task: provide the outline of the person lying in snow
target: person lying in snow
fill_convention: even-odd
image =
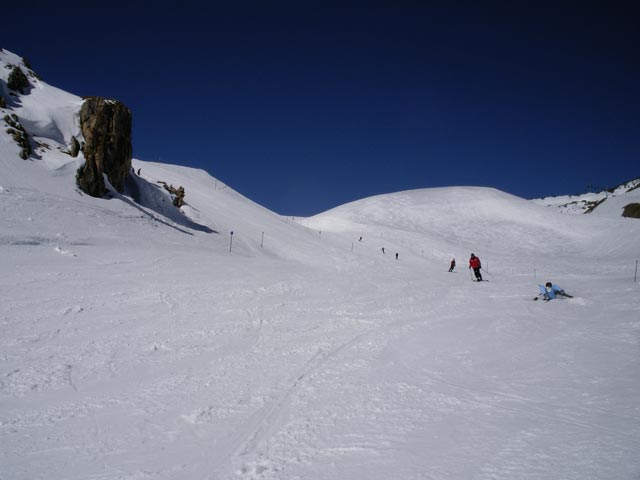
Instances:
[[[562,288],[557,285],[550,282],[546,282],[545,286],[539,284],[540,294],[533,299],[538,300],[541,295],[544,301],[549,301],[558,297],[558,296],[570,298],[574,298],[565,292]]]

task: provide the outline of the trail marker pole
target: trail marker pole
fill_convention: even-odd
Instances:
[[[260,244],[261,248],[263,248],[264,234],[264,232],[262,232],[261,245]]]
[[[232,230],[230,233],[230,247],[229,251],[231,254],[232,248],[232,244],[234,232]]]
[[[638,264],[638,260],[636,260],[636,264],[634,278],[634,283],[636,283],[637,279]]]

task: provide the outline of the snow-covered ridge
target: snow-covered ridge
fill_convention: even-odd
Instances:
[[[598,215],[613,216],[622,216],[622,211],[626,205],[640,202],[640,178],[637,178],[624,183],[614,188],[595,193],[587,193],[580,195],[572,195],[540,198],[532,200],[536,204],[553,208],[563,213],[571,213],[576,214],[593,213]]]
[[[66,155],[72,138],[82,141],[78,115],[83,100],[58,88],[49,85],[32,73],[20,57],[3,49],[0,53],[0,77],[3,97],[7,100],[7,108],[2,109],[2,117],[8,114],[15,114],[32,139],[34,150],[33,159],[42,159],[46,167],[52,170],[61,168],[70,163],[76,163],[83,162],[82,158],[74,159]],[[7,81],[12,69],[17,66],[27,75],[31,87],[23,94],[17,94],[7,89]],[[3,127],[1,132],[3,143],[10,140]]]

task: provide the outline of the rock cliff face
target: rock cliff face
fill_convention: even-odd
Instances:
[[[78,171],[77,178],[79,187],[86,193],[92,196],[99,197],[103,196],[106,192],[103,174],[107,175],[109,181],[117,191],[122,192],[124,188],[125,180],[131,169],[132,152],[131,135],[132,116],[130,110],[122,103],[97,97],[86,98],[80,112],[81,129],[85,140],[83,151],[87,163]]]

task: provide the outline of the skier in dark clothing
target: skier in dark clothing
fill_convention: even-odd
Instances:
[[[450,263],[450,267],[448,271],[449,272],[453,272],[454,269],[456,264],[455,258],[453,259],[452,259]]]
[[[482,281],[483,279],[480,271],[481,269],[481,262],[479,258],[472,253],[469,262],[469,267],[471,270],[472,268],[475,275],[477,281]]]

